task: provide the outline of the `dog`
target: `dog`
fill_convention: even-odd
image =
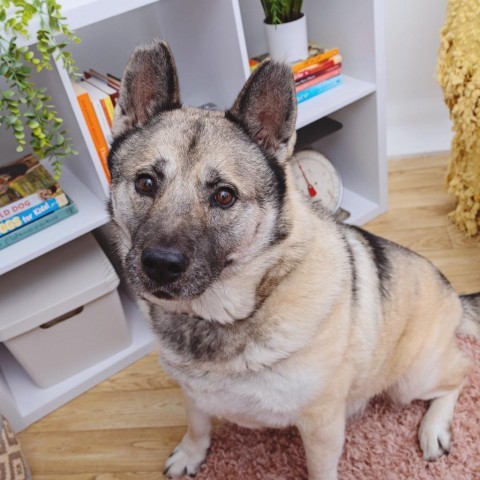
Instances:
[[[133,51],[125,70],[113,126],[113,141],[108,160],[112,179],[109,205],[116,246],[125,278],[159,338],[161,366],[183,387],[189,430],[165,464],[167,478],[196,473],[206,457],[210,442],[212,416],[217,416],[250,428],[297,426],[304,444],[310,480],[334,480],[344,443],[346,419],[362,411],[372,397],[381,393],[404,405],[417,398],[432,401],[419,427],[419,441],[425,460],[435,460],[451,447],[450,422],[469,364],[455,342],[458,330],[480,335],[480,293],[458,297],[445,277],[427,260],[409,250],[356,227],[339,223],[327,212],[315,214],[295,188],[290,160],[295,142],[296,102],[293,76],[288,66],[266,60],[252,73],[229,111],[209,111],[182,106],[173,56],[167,44],[157,41]]]

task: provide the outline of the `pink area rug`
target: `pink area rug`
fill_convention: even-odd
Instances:
[[[453,442],[451,453],[434,462],[423,461],[417,441],[418,426],[427,406],[426,402],[416,402],[406,407],[400,407],[379,399],[372,401],[363,416],[350,422],[347,428],[347,438],[339,469],[339,480],[397,480],[401,479],[416,480],[480,480],[480,341],[462,337],[459,342],[472,358],[472,370],[457,405],[453,426]],[[307,480],[304,450],[297,430],[293,428],[282,430],[247,430],[228,423],[221,423],[214,431],[210,455],[195,478],[201,480]]]

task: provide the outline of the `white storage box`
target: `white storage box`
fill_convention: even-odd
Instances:
[[[46,388],[71,376],[128,347],[132,340],[117,291],[119,279],[104,253],[90,233],[48,253],[0,277],[0,339],[37,384],[41,387]],[[7,248],[1,254],[8,254]]]

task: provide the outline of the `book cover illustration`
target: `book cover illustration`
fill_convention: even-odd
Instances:
[[[34,194],[39,194],[44,190],[48,190],[52,191],[52,187],[56,187],[55,191],[61,192],[59,185],[47,169],[40,164],[35,156],[29,154],[9,164],[0,166],[0,211],[5,213],[3,214],[5,218],[12,216],[6,213],[16,205],[20,208],[21,201]],[[26,207],[33,206],[26,203]]]
[[[20,228],[68,204],[68,199],[60,186],[44,166],[40,164],[35,156],[29,154],[9,164],[0,166],[0,237]]]

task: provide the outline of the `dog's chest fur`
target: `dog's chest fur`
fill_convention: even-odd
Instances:
[[[166,371],[176,378],[181,384],[186,394],[195,399],[198,408],[211,415],[223,418],[245,427],[255,428],[262,427],[284,427],[292,424],[301,409],[310,402],[322,383],[321,372],[310,369],[305,371],[301,371],[294,367],[289,365],[290,361],[282,362],[281,366],[259,371],[244,371],[240,373],[235,373],[227,369],[212,371],[196,371],[200,375],[185,374],[181,367],[177,368],[167,363],[167,359],[163,357],[161,362]]]
[[[149,311],[153,327],[160,340],[161,348],[161,363],[165,370],[180,383],[187,394],[194,398],[198,407],[212,415],[222,417],[241,425],[251,427],[267,426],[278,427],[290,425],[301,409],[311,402],[324,388],[331,371],[329,348],[323,348],[311,340],[315,337],[322,343],[318,331],[322,326],[327,333],[331,328],[326,324],[334,309],[338,307],[338,301],[344,281],[340,281],[346,273],[344,268],[329,269],[329,275],[311,276],[312,263],[308,253],[303,260],[249,317],[229,323],[221,323],[185,313],[169,312],[160,306],[150,304]],[[299,278],[311,278],[308,283],[299,284]],[[323,256],[337,255],[331,250]],[[281,299],[284,308],[277,308]],[[305,306],[305,297],[310,299]],[[337,344],[339,352],[343,348]]]

